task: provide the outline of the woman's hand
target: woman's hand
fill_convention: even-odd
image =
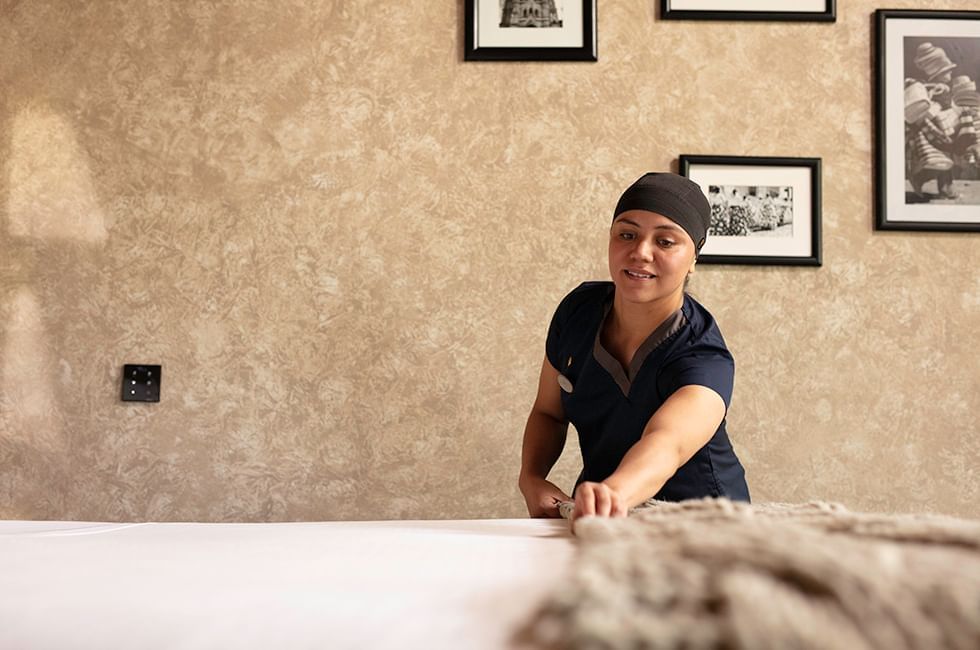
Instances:
[[[525,499],[530,517],[535,518],[561,518],[558,509],[558,504],[564,501],[572,501],[570,497],[552,483],[543,478],[521,479],[519,487]]]
[[[605,483],[583,482],[575,489],[575,506],[573,519],[585,516],[624,517],[628,515],[628,505],[625,497],[620,493]]]

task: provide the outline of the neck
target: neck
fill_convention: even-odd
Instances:
[[[683,306],[684,293],[682,289],[673,294],[649,303],[634,303],[623,300],[619,293],[615,293],[611,313],[612,327],[623,337],[633,340],[643,340],[672,314]]]

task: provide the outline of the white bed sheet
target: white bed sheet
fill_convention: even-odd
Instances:
[[[246,524],[48,522],[0,521],[0,649],[199,648],[518,648],[514,634],[569,568],[575,546],[565,520],[471,520]]]

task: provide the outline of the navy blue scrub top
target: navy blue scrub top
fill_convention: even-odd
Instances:
[[[734,361],[711,314],[686,293],[682,308],[659,326],[638,349],[629,368],[625,368],[601,345],[601,328],[612,304],[615,287],[612,282],[585,282],[566,296],[560,303],[551,321],[546,344],[547,359],[563,377],[561,395],[565,416],[578,432],[584,467],[575,485],[585,481],[602,482],[616,470],[627,451],[637,442],[653,413],[680,387],[693,384],[709,387],[721,396],[728,411],[734,382]],[[708,497],[722,497],[749,502],[750,498],[742,466],[734,452],[723,420],[711,439],[667,481],[654,498],[669,501]]]

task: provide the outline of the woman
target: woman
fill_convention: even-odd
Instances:
[[[549,328],[537,396],[526,425],[519,485],[532,517],[558,517],[558,504],[571,499],[546,477],[563,450],[569,421],[579,433],[584,467],[574,487],[575,515],[626,516],[628,509],[652,498],[675,501],[712,496],[749,501],[743,468],[731,447],[724,424],[733,386],[734,362],[711,315],[684,291],[710,224],[710,205],[698,186],[688,179],[674,174],[647,173],[625,191],[615,208],[607,255],[612,282],[585,282],[561,300]]]

